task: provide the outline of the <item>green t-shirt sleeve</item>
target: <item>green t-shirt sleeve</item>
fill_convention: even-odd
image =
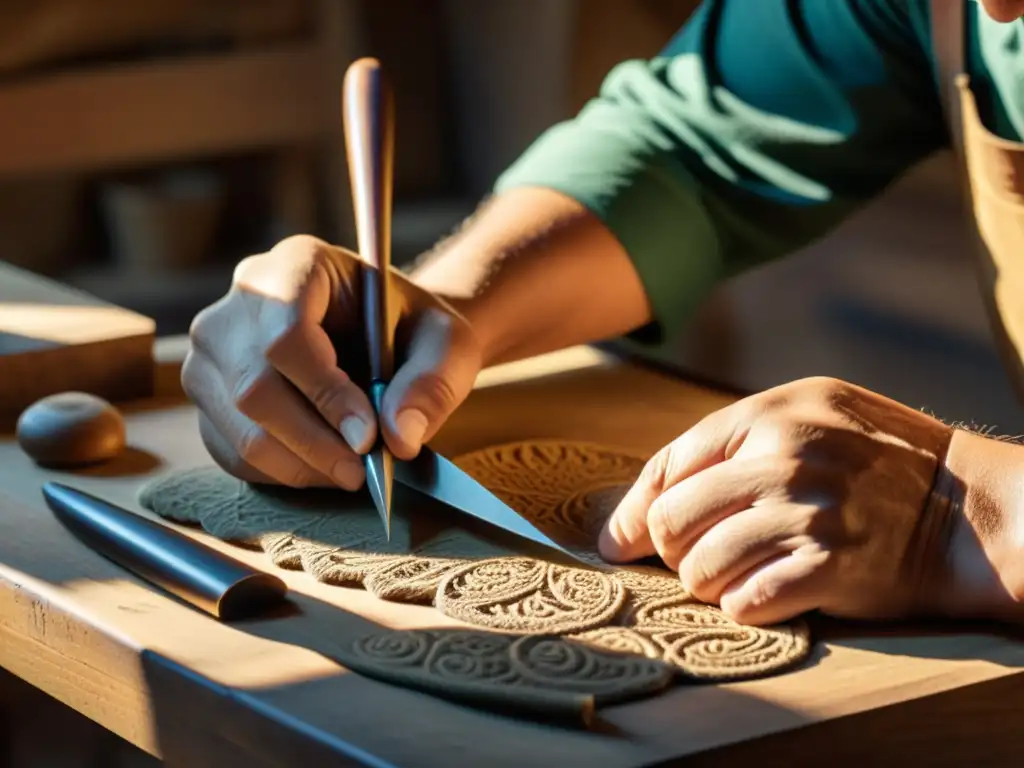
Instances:
[[[497,180],[495,191],[534,186],[555,189],[580,201],[604,221],[629,254],[645,286],[656,319],[654,338],[660,341],[676,332],[716,283],[749,267],[792,252],[821,236],[912,165],[948,141],[929,56],[927,0],[706,0],[660,55],[649,61],[625,61],[610,72],[599,93],[575,118],[550,128]]]

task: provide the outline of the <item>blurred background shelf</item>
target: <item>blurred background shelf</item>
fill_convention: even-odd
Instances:
[[[224,290],[231,263],[292,233],[311,233],[342,245],[354,247],[340,110],[341,81],[348,63],[364,54],[385,60],[396,87],[398,114],[394,259],[405,264],[457,226],[487,191],[493,179],[542,129],[578,109],[574,95],[594,91],[609,66],[630,52],[608,45],[600,62],[591,47],[575,45],[591,17],[576,0],[525,0],[515,3],[484,3],[462,0],[159,0],[144,4],[117,0],[43,0],[0,10],[0,259],[66,281],[154,318],[161,334],[184,332],[192,315]],[[673,31],[646,3],[595,1],[594,5],[647,32],[640,49],[657,49]],[[206,175],[207,200],[169,194],[168,177]],[[679,24],[694,3],[676,4]]]
[[[39,75],[0,87],[0,175],[65,173],[161,163],[182,158],[316,141],[337,125],[331,94],[324,81],[324,57],[320,46],[311,43],[277,45],[268,50],[185,57],[150,62],[100,66],[84,70]]]

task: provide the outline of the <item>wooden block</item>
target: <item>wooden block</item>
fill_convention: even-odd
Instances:
[[[152,396],[154,378],[153,345],[155,338],[155,321],[7,264],[0,263],[0,429],[11,429],[22,410],[41,397],[69,390],[88,392],[115,402]]]

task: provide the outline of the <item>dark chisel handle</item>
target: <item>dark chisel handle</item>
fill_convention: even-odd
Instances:
[[[56,482],[46,482],[41,489],[45,500],[60,522],[78,538],[99,553],[136,575],[158,586],[219,619],[230,620],[255,615],[284,601],[288,589],[279,577],[255,569],[174,530],[87,493]]]

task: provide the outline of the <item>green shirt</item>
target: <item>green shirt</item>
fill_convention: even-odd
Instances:
[[[496,192],[523,186],[551,187],[580,201],[604,221],[629,253],[643,281],[656,318],[654,340],[666,340],[678,331],[715,284],[748,268],[791,253],[827,233],[913,165],[950,143],[938,96],[931,44],[928,0],[706,0],[657,58],[623,62],[608,74],[599,93],[575,118],[548,129],[497,181]],[[1019,141],[1024,131],[1024,20],[1002,25],[989,18],[977,0],[966,2],[965,62],[984,123],[1002,137]]]

